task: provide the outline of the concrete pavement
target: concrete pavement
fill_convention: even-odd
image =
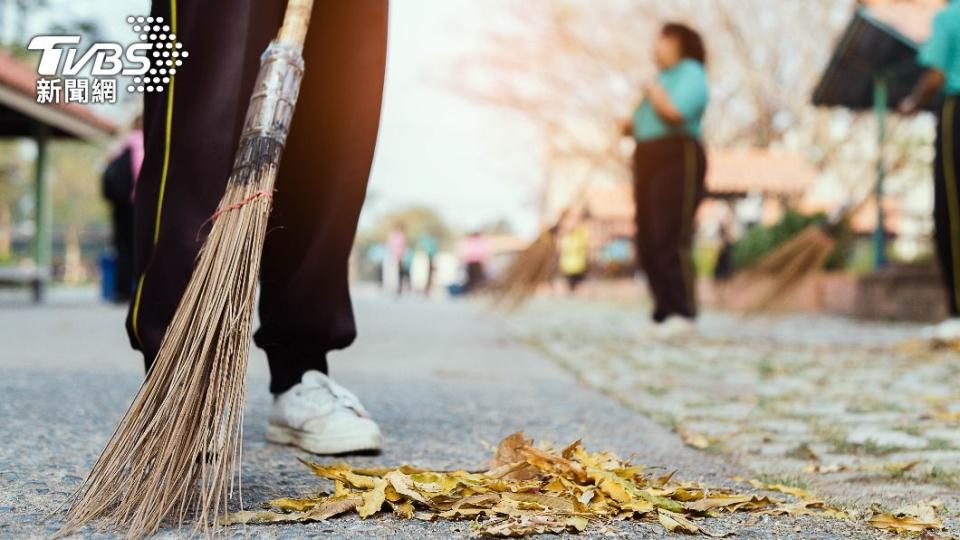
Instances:
[[[384,429],[388,448],[381,456],[347,458],[352,465],[409,463],[433,468],[483,468],[497,440],[519,429],[536,438],[562,443],[581,438],[590,449],[610,449],[641,463],[679,470],[678,477],[726,486],[742,470],[716,455],[690,449],[668,429],[589,388],[536,351],[511,338],[504,321],[478,304],[409,298],[397,299],[364,290],[355,295],[361,336],[355,346],[331,357],[332,376],[359,395]],[[44,519],[78,486],[133,396],[142,377],[140,360],[128,349],[122,329],[123,310],[75,298],[42,308],[0,298],[0,511],[0,538],[46,537],[56,530],[58,518]],[[263,442],[268,402],[266,361],[258,350],[253,356],[248,379],[250,394],[244,437],[244,501],[248,507],[268,498],[316,491],[319,482],[295,460],[299,452]],[[388,515],[362,521],[353,517],[306,525],[234,528],[227,534],[240,537],[294,538],[319,535],[341,537],[444,538],[467,535],[469,523],[402,521]],[[821,538],[872,537],[879,534],[859,523],[808,518],[778,518],[736,515],[709,523],[713,530],[727,530],[745,538]],[[620,523],[604,533],[632,538],[671,536],[658,525]],[[164,530],[161,537],[177,537],[187,531]],[[592,528],[591,537],[605,532]]]

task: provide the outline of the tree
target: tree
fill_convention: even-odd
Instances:
[[[549,197],[558,181],[570,184],[570,169],[579,169],[573,178],[602,177],[623,181],[629,177],[628,156],[619,128],[639,101],[642,82],[655,74],[649,47],[664,21],[679,20],[698,28],[707,40],[712,93],[706,120],[706,136],[710,145],[720,147],[780,147],[804,153],[823,170],[831,172],[855,197],[866,191],[862,179],[872,177],[875,155],[873,119],[868,115],[814,108],[809,100],[832,51],[835,40],[855,11],[857,0],[626,0],[518,0],[510,9],[510,23],[491,33],[483,46],[452,66],[446,85],[467,98],[513,112],[540,131],[545,174],[541,187],[542,214],[550,218]],[[922,121],[905,120],[891,126],[891,164],[909,173],[902,176],[916,184],[926,160],[911,151],[924,127]]]

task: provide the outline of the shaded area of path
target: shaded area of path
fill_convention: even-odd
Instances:
[[[357,393],[383,426],[388,446],[381,456],[349,458],[351,465],[411,463],[427,467],[479,469],[484,466],[494,443],[512,431],[523,430],[531,436],[563,444],[581,437],[590,449],[611,449],[640,463],[680,470],[677,477],[725,486],[740,472],[715,456],[689,449],[669,430],[582,385],[560,367],[509,338],[499,317],[474,304],[386,298],[361,290],[356,299],[361,335],[355,347],[331,357],[332,375]],[[138,358],[127,349],[122,329],[123,311],[105,306],[72,302],[43,308],[0,304],[0,326],[4,335],[0,360],[0,538],[50,535],[58,521],[42,521],[80,483],[134,394],[142,376]],[[249,375],[250,399],[244,437],[244,500],[250,506],[271,497],[316,491],[320,483],[295,460],[302,453],[262,442],[269,402],[265,359],[256,351]],[[237,528],[230,533],[260,537],[297,537],[321,534],[348,537],[444,538],[468,534],[470,524],[406,522],[388,516],[365,520],[347,518],[307,525]],[[712,529],[731,530],[746,538],[838,538],[876,534],[855,523],[804,518],[773,518],[737,515],[710,523]],[[628,537],[670,536],[658,525],[618,524],[609,532]],[[176,530],[166,530],[163,535],[176,536]],[[595,527],[589,537],[603,533]]]

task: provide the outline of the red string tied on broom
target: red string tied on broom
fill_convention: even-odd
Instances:
[[[223,214],[240,209],[245,206],[253,202],[262,198],[272,200],[274,194],[269,190],[262,190],[252,194],[248,197],[236,203],[229,205],[220,208],[206,220],[202,223],[198,231],[196,239],[199,243],[202,232],[207,225],[213,223]]]

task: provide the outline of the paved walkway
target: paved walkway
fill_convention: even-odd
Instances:
[[[748,468],[752,477],[808,489],[848,508],[866,510],[875,503],[891,508],[933,499],[947,504],[955,528],[960,507],[960,350],[932,350],[931,345],[915,341],[923,332],[917,325],[869,323],[821,316],[770,316],[749,320],[711,312],[700,319],[701,337],[680,342],[665,342],[650,338],[643,305],[587,302],[556,298],[538,300],[512,318],[513,333],[567,367],[584,381],[674,430],[690,445],[715,455],[724,455]]]
[[[411,463],[428,467],[477,469],[485,464],[494,443],[512,431],[523,430],[535,438],[565,443],[582,437],[587,446],[635,456],[635,462],[679,470],[678,477],[716,485],[731,485],[731,477],[749,473],[718,455],[688,448],[671,430],[589,388],[545,356],[511,338],[503,319],[475,304],[386,298],[362,290],[356,297],[361,334],[356,346],[331,358],[333,376],[356,391],[384,428],[388,447],[382,456],[349,459],[359,465]],[[56,529],[57,521],[43,519],[78,486],[133,395],[141,379],[139,359],[127,349],[122,331],[122,310],[75,300],[40,308],[14,302],[0,304],[0,538],[43,537]],[[265,358],[255,353],[249,375],[250,398],[244,441],[244,482],[247,505],[272,497],[316,490],[317,480],[298,463],[296,451],[263,443],[268,398]],[[234,529],[235,536],[299,537],[329,533],[337,537],[445,538],[465,535],[469,524],[406,522],[388,516],[364,521],[352,517],[318,524]],[[712,529],[734,531],[743,538],[869,538],[880,534],[856,522],[800,518],[776,518],[736,515],[709,523]],[[632,538],[670,536],[658,525],[625,524],[613,526],[612,535]],[[164,531],[163,536],[177,536],[177,531]]]

